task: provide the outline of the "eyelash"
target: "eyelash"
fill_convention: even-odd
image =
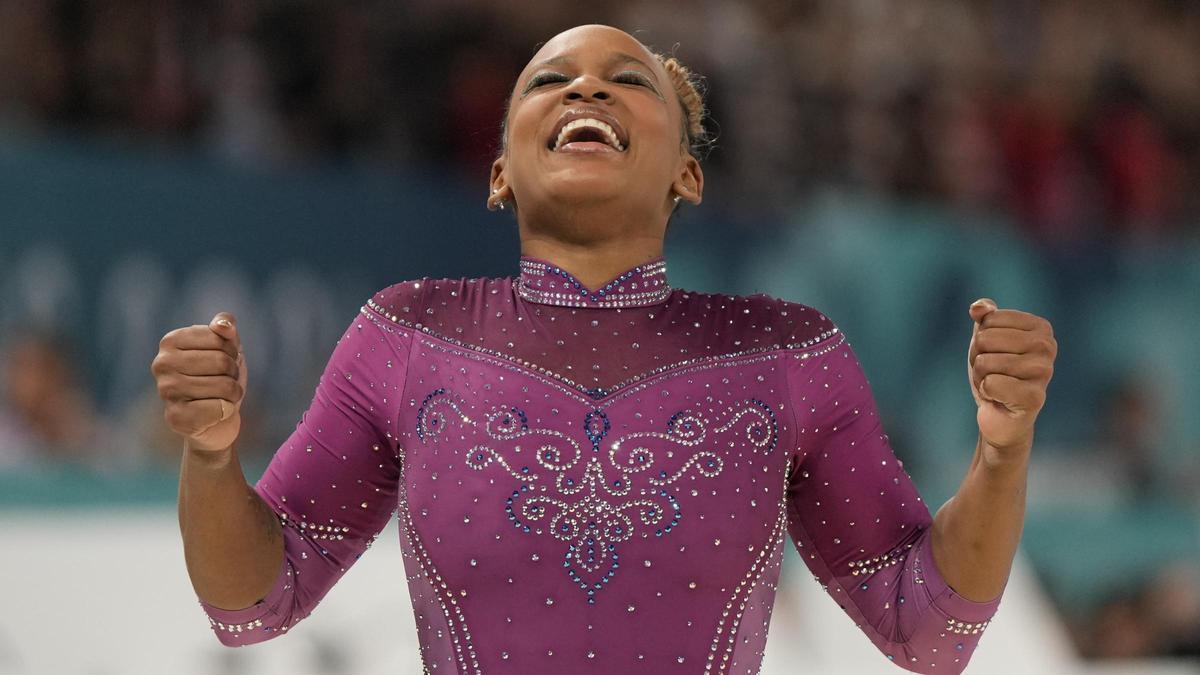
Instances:
[[[527,91],[555,82],[564,82],[568,81],[567,76],[561,73],[553,72],[545,72],[532,77],[528,84]],[[623,84],[632,84],[652,88],[645,76],[635,71],[625,71],[614,76],[612,81]]]

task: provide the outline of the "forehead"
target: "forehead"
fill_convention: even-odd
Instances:
[[[620,29],[602,25],[586,25],[573,28],[558,34],[542,46],[534,55],[524,69],[523,74],[535,69],[548,60],[558,63],[569,61],[579,62],[592,61],[603,61],[633,57],[650,67],[656,77],[661,77],[661,66],[655,56],[638,40]]]

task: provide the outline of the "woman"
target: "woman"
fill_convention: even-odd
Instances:
[[[702,105],[687,70],[613,27],[583,26],[559,34],[538,51],[515,85],[506,117],[503,152],[493,165],[488,205],[516,212],[523,254],[518,279],[418,280],[385,288],[368,301],[334,350],[309,410],[253,489],[245,483],[234,448],[247,369],[231,315],[167,334],[154,365],[169,424],[187,438],[180,490],[180,516],[189,575],[222,643],[240,646],[276,637],[305,617],[398,509],[404,557],[425,667],[440,672],[756,672],[761,661],[786,532],[813,573],[885,656],[916,672],[961,672],[999,602],[1022,526],[1026,466],[1056,347],[1046,321],[981,300],[969,309],[976,326],[968,354],[970,389],[977,402],[980,437],[970,471],[956,496],[932,518],[887,442],[862,371],[839,330],[817,310],[759,295],[738,298],[671,289],[661,251],[668,220],[680,201],[699,204],[705,182],[693,147],[702,140]]]

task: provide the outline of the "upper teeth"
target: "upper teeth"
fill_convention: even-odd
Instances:
[[[603,133],[609,145],[622,152],[625,149],[619,140],[613,128],[608,124],[600,120],[591,118],[580,118],[570,122],[563,126],[559,133],[554,146],[554,150],[560,149],[565,142],[568,136],[572,130],[582,127],[591,127]]]

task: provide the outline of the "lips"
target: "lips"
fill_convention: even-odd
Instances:
[[[553,152],[623,152],[627,150],[629,141],[627,133],[616,117],[601,109],[589,106],[579,106],[566,109],[556,122],[546,142],[547,148]]]

